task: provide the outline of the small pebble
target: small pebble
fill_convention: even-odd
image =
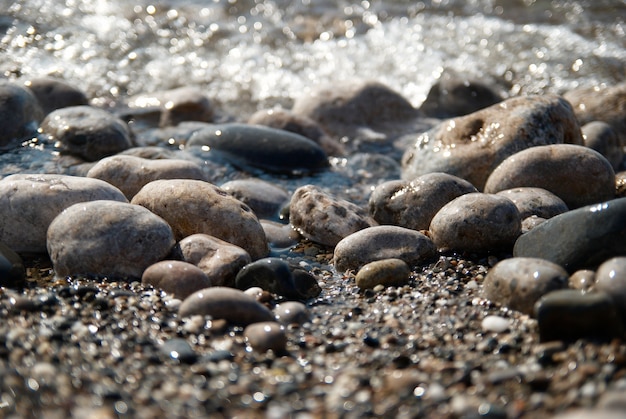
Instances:
[[[274,309],[274,312],[277,322],[284,325],[297,324],[301,325],[311,321],[312,316],[306,305],[300,302],[292,301],[288,301],[277,305]]]
[[[373,288],[378,285],[387,286],[400,286],[405,285],[409,282],[410,269],[405,261],[398,259],[385,259],[368,263],[361,268],[356,275],[356,284],[359,288],[364,289]]]
[[[265,352],[269,350],[279,353],[285,351],[287,342],[287,337],[283,327],[278,323],[271,321],[267,322],[261,322],[248,325],[245,329],[243,333],[247,343],[249,344],[251,348],[259,352]]]
[[[185,339],[175,338],[173,339],[167,340],[161,345],[160,350],[163,354],[172,359],[180,362],[186,364],[193,364],[197,360],[198,356],[187,341]]]
[[[484,318],[481,323],[481,326],[484,331],[489,332],[502,333],[509,329],[510,325],[510,320],[500,316],[493,315],[489,315]]]
[[[170,293],[180,299],[184,299],[194,292],[211,286],[211,281],[201,269],[187,262],[172,260],[158,262],[148,267],[144,272],[142,276],[142,283],[151,285]]]

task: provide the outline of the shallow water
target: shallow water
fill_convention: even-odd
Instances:
[[[49,0],[0,1],[0,51],[0,72],[12,81],[50,75],[59,76],[86,91],[95,105],[105,106],[121,102],[130,95],[195,84],[209,95],[222,115],[241,121],[258,109],[280,105],[289,109],[296,98],[321,84],[346,79],[371,79],[384,82],[418,107],[445,68],[492,83],[505,96],[536,93],[560,93],[577,87],[614,84],[625,79],[626,47],[626,1],[532,1],[486,1],[436,0],[424,2],[405,1],[324,1],[196,0],[147,1]],[[26,170],[49,171],[51,166],[40,161],[49,155],[31,146],[3,159],[3,174]]]

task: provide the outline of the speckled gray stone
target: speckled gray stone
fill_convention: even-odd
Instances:
[[[57,277],[82,274],[100,277],[108,277],[126,279],[139,279],[147,267],[165,258],[170,252],[175,243],[172,231],[166,221],[141,206],[121,202],[100,200],[74,204],[65,210],[51,222],[47,235],[47,248]]]
[[[248,206],[228,194],[220,188],[210,183],[197,180],[177,179],[153,181],[144,186],[133,198],[131,202],[145,207],[156,214],[164,218],[171,226],[178,241],[190,235],[200,233],[211,235],[241,247],[249,253],[252,259],[256,259],[267,256],[269,249],[264,232],[257,218]]]
[[[613,168],[606,158],[596,151],[584,146],[569,144],[556,144],[529,148],[513,155],[502,162],[489,176],[484,189],[488,193],[495,193],[503,190],[521,187],[536,187],[548,190],[563,200],[567,206],[571,209],[600,202],[614,198],[615,194],[615,174]]]
[[[460,196],[447,204],[433,217],[430,226],[431,237],[438,249],[445,251],[450,250],[479,252],[503,250],[510,249],[521,232],[521,220],[519,212],[512,201],[502,196],[479,193],[471,193]]]
[[[112,200],[122,202],[128,202],[122,192],[113,186],[101,180],[73,176],[50,174],[15,174],[0,180],[0,240],[16,252],[35,253],[46,253],[46,234],[51,221],[66,208],[76,203],[97,200]]]
[[[368,214],[366,210],[346,200],[336,198],[315,185],[307,185],[299,188],[294,192],[290,204],[290,212],[289,219],[294,228],[303,236],[311,241],[332,247],[345,237],[355,232],[377,224]]]
[[[358,271],[363,266],[371,262],[384,259],[401,259],[410,266],[420,265],[431,261],[436,255],[436,247],[430,238],[423,234],[414,230],[396,226],[374,226],[349,235],[338,243],[334,250],[333,262],[336,270],[341,273],[350,270]]]
[[[417,230],[427,230],[434,215],[446,204],[455,198],[467,193],[477,192],[475,187],[463,179],[444,173],[428,173],[410,181],[394,180],[385,182],[377,186],[370,197],[368,203],[370,215],[379,223],[394,225]]]
[[[506,307],[532,316],[535,303],[544,295],[554,290],[567,288],[569,275],[562,267],[546,260],[535,258],[509,258],[498,262],[489,272],[485,278],[483,285],[483,295],[492,302],[499,303]]]
[[[275,321],[272,312],[254,298],[240,290],[223,287],[212,287],[203,290],[199,290],[185,299],[179,308],[179,315],[181,318],[196,315],[210,316],[214,319],[223,319],[233,324],[237,325],[246,326],[253,323]]]

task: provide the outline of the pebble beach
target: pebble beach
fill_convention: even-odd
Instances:
[[[0,418],[383,418],[622,418],[626,412],[626,163],[626,53],[623,4],[612,2],[416,2],[340,3],[232,1],[127,4],[31,0],[9,4],[0,13],[2,63],[0,89]]]

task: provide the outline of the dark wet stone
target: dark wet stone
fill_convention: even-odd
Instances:
[[[480,81],[468,79],[459,74],[449,71],[445,71],[431,88],[425,100],[419,108],[421,112],[428,116],[438,118],[447,118],[466,115],[495,104],[503,100],[496,90],[487,84]]]
[[[212,152],[222,156],[234,165],[244,168],[256,168],[271,172],[292,174],[300,172],[308,172],[323,169],[328,166],[328,160],[326,154],[319,145],[305,137],[287,131],[261,126],[233,123],[221,124],[195,132],[186,145],[191,146],[208,146]]]
[[[190,344],[184,339],[179,338],[175,338],[166,341],[160,346],[159,350],[166,356],[171,359],[184,364],[194,364],[198,358],[198,356],[192,348]]]
[[[42,111],[34,94],[27,88],[5,81],[0,81],[0,149],[17,144],[22,140],[36,135],[38,124],[42,117]]]
[[[611,125],[602,121],[594,121],[581,126],[585,146],[594,149],[605,157],[616,171],[622,164],[624,157],[624,153],[623,146],[618,135]]]
[[[22,260],[19,255],[3,243],[0,243],[0,287],[7,287],[12,288],[19,287],[25,284],[26,270]]]
[[[570,273],[583,268],[591,268],[614,256],[626,255],[626,198],[621,198],[581,208],[564,213],[547,220],[518,238],[514,247],[514,255],[521,257],[536,257],[546,259],[565,267]]]
[[[195,315],[206,315],[210,316],[214,319],[223,319],[233,324],[245,326],[252,323],[268,321],[274,321],[274,316],[270,310],[260,303],[253,297],[248,295],[242,291],[237,289],[222,287],[213,287],[198,291],[186,298],[179,308],[179,315],[181,318]]]
[[[573,341],[580,339],[587,339],[610,340],[614,338],[622,338],[624,334],[624,326],[611,297],[602,292],[584,293],[578,290],[559,290],[547,294],[538,301],[535,306],[535,315],[538,322],[540,339],[542,342],[554,340]]]
[[[303,298],[308,299],[317,297],[322,292],[321,288],[318,283],[316,277],[312,274],[300,268],[292,268],[292,272],[294,285],[297,291]]]
[[[235,283],[237,288],[244,290],[253,287],[259,287],[264,290],[271,292],[290,299],[301,299],[303,296],[296,288],[294,284],[294,278],[289,264],[283,260],[278,258],[264,258],[251,263],[243,267],[236,276]]]
[[[88,98],[84,92],[62,80],[50,78],[37,78],[28,81],[23,84],[34,93],[45,115],[57,109],[74,106],[88,105]]]
[[[249,179],[239,179],[230,181],[225,183],[220,186],[225,191],[250,207],[259,219],[277,219],[280,209],[289,201],[290,195],[283,189],[269,182],[259,179],[251,178]]]
[[[125,122],[106,111],[88,106],[73,106],[56,110],[47,115],[41,124],[41,133],[54,141],[61,152],[73,155],[88,161],[97,161],[104,157],[115,154],[131,147],[132,143],[129,129]]]

